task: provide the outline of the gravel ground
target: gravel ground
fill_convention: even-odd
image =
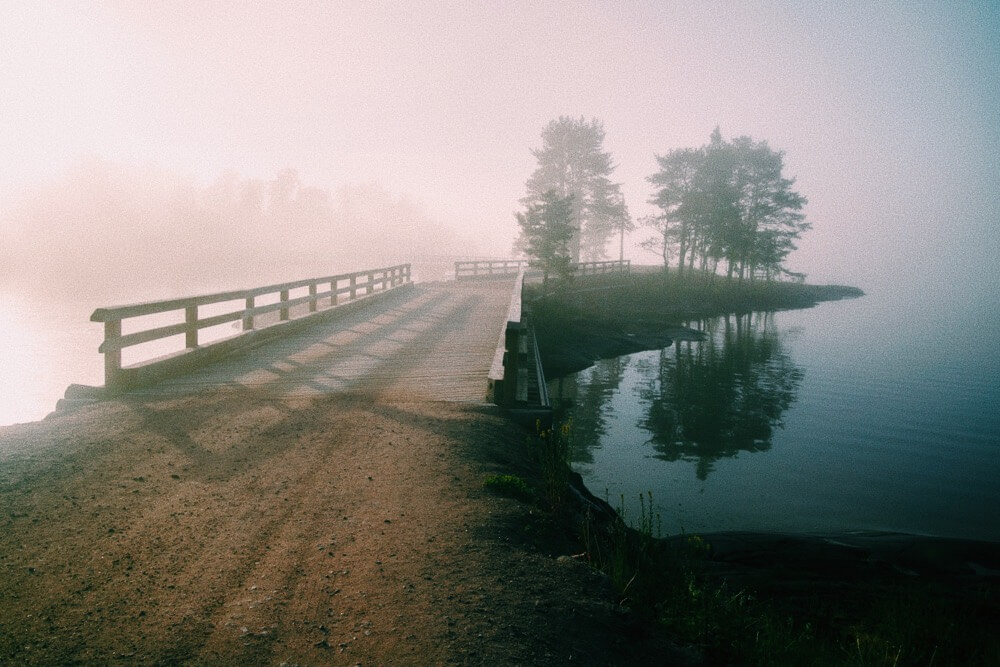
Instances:
[[[490,407],[442,403],[390,403],[355,394],[281,400],[225,386],[190,396],[104,401],[31,424],[0,428],[0,664],[130,663],[291,664],[662,664],[670,647],[652,645],[618,604],[603,576],[572,558],[572,533],[531,506],[486,492],[482,479],[491,472],[534,475],[525,434]]]

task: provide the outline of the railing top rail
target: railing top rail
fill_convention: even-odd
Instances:
[[[520,323],[522,318],[522,310],[523,288],[525,274],[522,269],[516,278],[512,293],[511,301],[508,309],[507,322],[513,322]]]
[[[458,260],[454,263],[461,265],[488,264],[514,264],[525,263],[530,260],[524,259],[518,259],[491,259],[469,260]]]
[[[474,272],[479,269],[500,268],[509,269],[517,269],[528,264],[528,260],[518,260],[476,260],[456,261],[455,266],[456,272]]]
[[[334,281],[347,280],[353,277],[400,272],[409,266],[407,263],[393,266],[299,280],[252,288],[164,300],[101,308],[95,309],[89,320],[96,322],[104,322],[124,319],[132,317],[161,313],[190,307],[237,300]]]

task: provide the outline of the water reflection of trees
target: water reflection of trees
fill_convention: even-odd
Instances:
[[[568,414],[572,414],[572,435],[570,445],[570,458],[573,463],[593,464],[593,451],[600,445],[602,437],[607,434],[607,422],[613,411],[608,401],[617,391],[623,379],[630,360],[628,355],[600,361],[585,371],[555,380],[549,390],[558,408],[556,420],[566,419]]]
[[[770,449],[773,429],[781,425],[782,414],[793,402],[803,374],[784,351],[770,314],[759,313],[721,318],[703,323],[710,340],[702,343],[680,342],[661,351],[658,366],[650,364],[640,368],[647,375],[639,396],[648,408],[640,425],[652,435],[650,442],[659,459],[695,461],[697,478],[705,479],[719,458],[736,456],[740,451],[755,452]]]

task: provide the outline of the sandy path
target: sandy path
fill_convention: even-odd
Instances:
[[[616,608],[601,577],[580,564],[555,561],[563,545],[556,529],[527,505],[490,495],[481,488],[485,473],[497,471],[526,473],[525,435],[489,408],[442,403],[379,403],[360,395],[276,399],[229,387],[191,396],[134,398],[97,404],[35,424],[0,428],[0,663],[105,663],[115,658],[144,663],[357,664],[527,664],[631,662],[619,637],[627,618]]]

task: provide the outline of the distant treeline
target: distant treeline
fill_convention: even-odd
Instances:
[[[77,167],[17,202],[4,202],[0,216],[3,239],[0,249],[0,280],[5,287],[25,292],[116,300],[157,298],[207,290],[235,288],[409,261],[416,254],[467,254],[469,245],[444,226],[433,221],[418,205],[372,184],[342,187],[334,193],[302,182],[294,169],[283,170],[270,180],[247,178],[227,172],[205,187],[193,179],[164,169],[127,167],[103,161],[91,161]]]

